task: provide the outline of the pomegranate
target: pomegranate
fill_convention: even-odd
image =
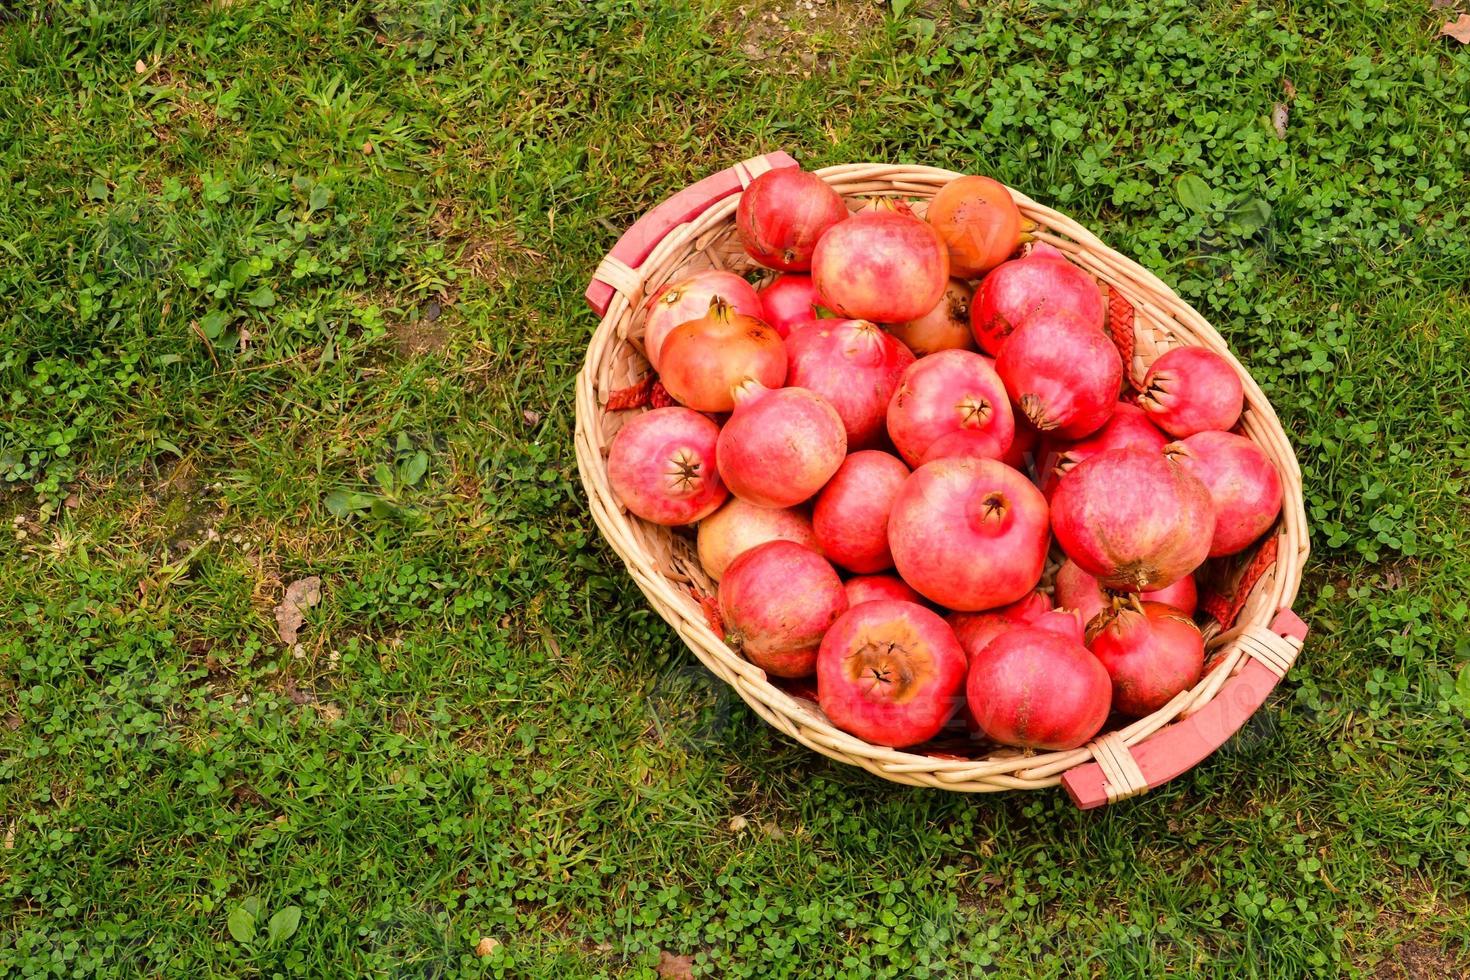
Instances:
[[[711,301],[705,316],[677,326],[664,341],[660,356],[660,377],[670,396],[685,406],[704,412],[730,412],[734,406],[733,388],[749,378],[769,387],[779,387],[785,380],[787,362],[783,341],[776,331],[755,317],[739,313],[721,298],[717,297]]]
[[[1168,440],[1149,420],[1147,414],[1135,405],[1120,401],[1114,407],[1113,414],[1104,425],[1093,434],[1078,441],[1050,448],[1043,455],[1040,477],[1040,484],[1045,494],[1050,497],[1062,475],[1086,458],[1109,449],[1133,446],[1161,452]]]
[[[888,517],[894,500],[909,474],[909,469],[896,457],[882,451],[866,450],[849,455],[817,496],[814,504],[812,524],[822,551],[836,565],[856,573],[873,573],[892,567],[893,561],[888,542]]]
[[[1085,627],[1080,611],[1075,609],[1058,608],[1038,614],[1028,625],[1032,628],[1044,630],[1068,637],[1079,643],[1084,643]]]
[[[1055,318],[1071,319],[1100,331],[1104,325],[1105,307],[1101,291],[1091,277],[1069,261],[1059,250],[1044,244],[1036,244],[1025,257],[1001,263],[979,283],[971,309],[971,324],[974,335],[982,350],[994,355],[1000,351],[1006,338],[1032,316],[1046,311]]]
[[[627,509],[642,519],[661,525],[681,525],[695,522],[716,510],[729,494],[716,469],[716,449],[720,428],[710,419],[689,409],[671,406],[642,413],[628,421],[614,436],[608,455],[608,479],[616,496]]]
[[[964,280],[951,278],[948,282],[938,303],[926,313],[905,323],[892,324],[887,329],[908,347],[919,358],[941,350],[953,349],[975,350],[975,343],[969,324],[969,312],[973,294],[973,288]]]
[[[772,540],[788,540],[816,550],[820,549],[809,518],[802,510],[761,507],[733,497],[711,515],[700,521],[697,533],[697,552],[701,566],[712,579],[719,582],[731,561],[749,549]]]
[[[718,588],[718,603],[728,638],[750,661],[774,676],[793,678],[811,674],[820,643],[831,625],[847,610],[847,595],[834,568],[815,551],[790,541],[771,541],[744,552],[730,564]]]
[[[818,243],[810,268],[822,304],[840,315],[885,323],[902,323],[924,315],[939,302],[949,277],[948,252],[937,232],[924,221],[896,209],[894,202],[883,200],[878,210],[857,214],[830,229]]]
[[[823,638],[817,661],[818,704],[836,726],[871,743],[900,748],[922,743],[938,734],[960,704],[966,669],[965,655],[949,627],[937,614],[918,604],[896,600],[868,601],[851,609],[836,622]]]
[[[946,619],[967,654],[971,659],[994,638],[1007,630],[1032,623],[1052,610],[1052,601],[1046,594],[1038,590],[1033,590],[1016,602],[987,612],[969,613],[951,613]]]
[[[1138,603],[1136,599],[1107,611],[1088,628],[1087,644],[1111,678],[1113,706],[1122,714],[1132,717],[1142,717],[1159,709],[1181,692],[1191,688],[1201,679],[1204,662],[1204,644],[1200,631],[1188,617],[1173,607],[1153,602]]]
[[[917,593],[900,579],[893,575],[880,574],[855,576],[843,582],[850,608],[864,602],[888,599],[918,603],[923,600]]]
[[[1216,520],[1207,487],[1178,463],[1161,454],[1134,446],[1099,453],[1078,464],[1060,483],[1051,502],[1052,529],[1067,556],[1107,588],[1132,592],[1159,591],[1193,572],[1206,559]]]
[[[984,446],[996,448],[995,456],[1005,453],[1014,438],[1015,422],[1005,389],[995,371],[980,354],[960,350],[945,350],[917,360],[905,370],[887,408],[887,429],[894,444],[909,465],[918,465],[934,442],[944,436],[959,432],[985,433],[989,438]]]
[[[967,683],[967,703],[980,730],[988,737],[1003,744],[1045,750],[1064,750],[1079,747],[1099,732],[1109,713],[1111,685],[1107,671],[1077,638],[1057,629],[1022,626],[1005,632],[993,640],[971,660]]]
[[[1110,418],[1117,404],[1124,369],[1117,348],[1104,333],[1075,319],[1047,314],[1032,316],[1008,338],[996,360],[996,369],[1011,399],[1038,430],[1068,439],[1077,439],[1095,432]]]
[[[1116,600],[1123,601],[1124,594],[1108,592],[1099,585],[1096,579],[1084,571],[1069,559],[1060,566],[1055,576],[1054,589],[1056,602],[1061,606],[1079,611],[1085,624],[1089,624]],[[1193,575],[1186,575],[1175,583],[1161,590],[1143,593],[1139,596],[1142,600],[1171,606],[1187,616],[1192,615],[1197,607],[1197,592]]]
[[[932,442],[919,460],[919,465],[943,458],[953,458],[1002,459],[1010,455],[1009,449],[992,431],[980,430],[962,430],[944,435]]]
[[[964,176],[951,181],[939,190],[929,203],[927,219],[939,232],[948,249],[952,275],[966,279],[981,276],[1009,258],[1022,243],[1022,216],[1005,186],[991,178],[983,176]]]
[[[762,319],[785,337],[794,329],[818,317],[815,288],[809,275],[782,274],[758,291],[762,309]]]
[[[1148,370],[1139,402],[1157,426],[1177,438],[1185,438],[1199,432],[1232,429],[1242,412],[1244,395],[1242,382],[1231,364],[1219,354],[1201,347],[1177,347],[1160,356]]]
[[[769,389],[755,381],[746,381],[735,389],[736,407],[719,434],[716,456],[720,476],[733,494],[749,503],[772,508],[790,507],[808,499],[825,485],[846,457],[846,437],[840,416],[824,398],[804,388]]]
[[[1040,433],[1023,415],[1015,418],[1015,435],[1010,448],[1001,458],[1002,462],[1024,472],[1034,464],[1040,441]]]
[[[882,432],[890,400],[906,368],[915,361],[913,356],[902,343],[866,320],[818,319],[794,330],[785,343],[788,357],[787,384],[812,390],[827,400],[842,418],[850,448],[869,447]]]
[[[1216,520],[1209,551],[1211,557],[1233,554],[1253,543],[1274,524],[1282,506],[1283,490],[1279,474],[1265,453],[1248,438],[1228,432],[1204,431],[1169,445],[1164,453],[1205,484],[1214,507]]]
[[[784,168],[769,171],[755,178],[744,191],[736,211],[737,233],[747,253],[762,265],[785,272],[810,269],[814,250],[819,240],[830,228],[848,219],[848,210],[841,196],[817,175],[794,168]]]
[[[645,330],[643,340],[646,357],[655,370],[659,370],[661,348],[669,333],[684,323],[699,319],[708,312],[711,301],[717,296],[723,299],[736,313],[756,317],[762,315],[762,303],[754,288],[745,280],[732,272],[710,269],[695,274],[670,285],[649,298],[645,307]]]
[[[1036,586],[1040,578],[1049,544],[1047,502],[1024,475],[992,459],[948,458],[926,464],[913,472],[901,489],[889,516],[889,541],[898,572],[905,581],[931,601],[958,611],[979,611],[1017,601]]]

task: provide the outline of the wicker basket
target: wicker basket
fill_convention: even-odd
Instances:
[[[741,189],[765,170],[796,165],[788,155],[776,153],[742,162],[671,197],[634,225],[599,266],[586,298],[602,318],[591,340],[576,392],[576,455],[594,519],[656,611],[677,631],[703,664],[729,684],[766,722],[818,752],[899,783],[967,792],[1044,788],[1062,783],[1077,805],[1086,809],[1135,795],[1190,768],[1219,747],[1261,704],[1300,652],[1307,628],[1290,611],[1309,550],[1300,472],[1291,446],[1270,404],[1212,327],[1156,277],[1106,245],[1075,222],[1012,191],[1022,214],[1040,225],[1037,237],[1057,247],[1109,288],[1110,328],[1128,360],[1130,381],[1140,381],[1153,359],[1174,345],[1206,346],[1230,359],[1244,381],[1246,404],[1239,430],[1259,445],[1277,465],[1287,494],[1278,527],[1213,584],[1202,608],[1212,617],[1203,624],[1210,655],[1204,679],[1153,714],[1102,734],[1081,749],[1038,754],[1005,748],[977,758],[896,750],[868,743],[832,726],[812,700],[769,682],[765,673],[728,647],[706,616],[715,587],[700,568],[688,533],[645,523],[622,510],[608,484],[605,458],[612,437],[631,412],[608,408],[610,394],[648,390],[652,380],[641,347],[644,296],[685,275],[711,266],[746,273],[754,267],[735,236],[734,215]],[[921,216],[928,198],[958,173],[907,165],[853,164],[816,172],[850,202],[869,195],[903,196]]]

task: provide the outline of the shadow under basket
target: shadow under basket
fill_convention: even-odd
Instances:
[[[645,298],[673,281],[709,267],[747,274],[758,268],[740,246],[733,217],[743,189],[760,173],[797,164],[783,152],[744,161],[673,195],[630,228],[598,267],[586,297],[600,318],[576,384],[576,456],[594,520],[648,600],[710,671],[730,685],[766,722],[813,750],[895,782],[963,792],[1040,789],[1060,783],[1080,808],[1092,808],[1142,793],[1192,767],[1218,748],[1259,708],[1300,652],[1307,629],[1291,611],[1309,550],[1300,469],[1286,434],[1266,398],[1209,323],[1150,272],[1108,247],[1076,222],[1011,190],[1022,215],[1039,225],[1035,237],[1058,248],[1104,286],[1108,300],[1108,329],[1124,355],[1127,381],[1136,387],[1155,358],[1176,345],[1204,346],[1224,356],[1239,374],[1245,388],[1245,410],[1237,430],[1260,446],[1280,472],[1285,492],[1281,518],[1263,539],[1225,566],[1215,561],[1200,583],[1200,624],[1207,642],[1207,670],[1199,683],[1147,717],[1108,728],[1080,749],[1039,753],[977,744],[936,743],[904,751],[871,744],[831,725],[814,701],[810,687],[778,685],[724,642],[713,614],[716,585],[702,572],[688,531],[653,525],[628,514],[618,503],[607,480],[608,445],[622,424],[648,404],[654,380],[642,349]],[[959,173],[909,165],[850,164],[815,171],[854,207],[869,195],[901,197],[922,217],[929,198]]]

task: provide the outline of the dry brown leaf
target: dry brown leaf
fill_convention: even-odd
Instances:
[[[1294,100],[1297,94],[1297,90],[1293,82],[1287,78],[1283,78],[1282,83],[1284,92],[1288,100]]]
[[[1461,44],[1470,44],[1470,14],[1461,14],[1457,19],[1446,24],[1442,28],[1439,36],[1449,36]]]
[[[329,723],[335,723],[341,720],[343,716],[343,712],[340,708],[333,704],[325,702],[313,702],[311,706],[323,720]]]
[[[661,951],[659,960],[655,968],[659,976],[665,980],[693,980],[693,957],[689,955],[675,955],[665,951]]]
[[[319,604],[321,597],[321,579],[317,576],[311,576],[293,582],[287,587],[285,595],[280,604],[275,607],[274,613],[278,626],[278,633],[282,642],[287,645],[296,644],[298,632],[305,620],[304,610]]]

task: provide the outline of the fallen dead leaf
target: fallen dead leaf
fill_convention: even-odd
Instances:
[[[665,980],[693,980],[693,957],[688,955],[675,955],[665,951],[661,951],[659,960],[655,968],[658,975]]]
[[[3,846],[5,850],[13,850],[16,833],[16,826],[14,822],[8,825],[5,833]]]
[[[491,937],[481,937],[478,942],[475,948],[476,954],[482,958],[491,956],[494,952],[501,944],[499,941]]]
[[[1439,36],[1449,36],[1461,44],[1470,44],[1470,14],[1461,14],[1457,19],[1446,24],[1442,28]]]
[[[728,829],[733,833],[737,833],[745,829],[748,825],[747,819],[742,816],[737,815],[730,820],[728,824]]]
[[[1272,125],[1279,139],[1285,139],[1287,130],[1287,125],[1289,118],[1289,111],[1286,103],[1276,103],[1273,108],[1272,117]]]
[[[1284,78],[1282,80],[1283,90],[1286,96],[1290,100],[1294,100],[1298,91],[1293,83],[1290,79]]]
[[[278,626],[278,632],[281,642],[289,646],[296,643],[298,632],[305,620],[304,610],[319,604],[321,597],[321,579],[317,576],[311,576],[291,583],[287,588],[281,603],[275,607],[274,613]]]
[[[323,702],[313,702],[311,705],[322,719],[330,723],[334,723],[341,720],[343,716],[342,710],[334,704]]]

